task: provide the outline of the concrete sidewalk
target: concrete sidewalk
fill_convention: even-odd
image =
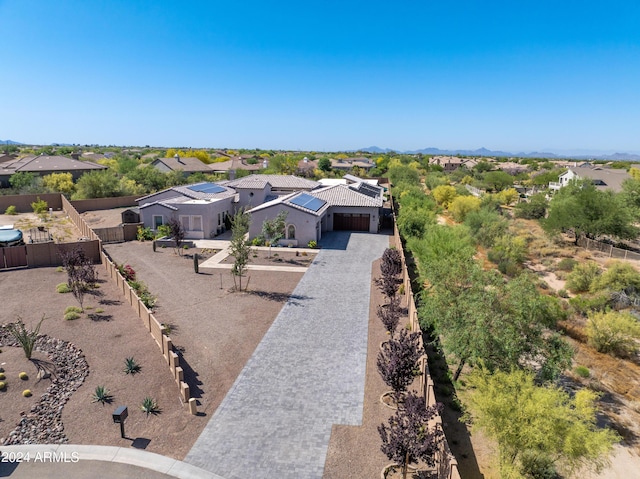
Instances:
[[[242,478],[318,479],[322,477],[332,424],[358,424],[362,422],[372,261],[379,258],[388,244],[389,236],[341,232],[325,235],[320,252],[248,362],[222,403],[185,459],[189,463],[231,479]]]
[[[137,449],[106,446],[54,444],[52,445],[30,445],[0,446],[0,477],[10,477],[14,479],[68,479],[81,478],[140,479],[225,479],[220,476],[180,461],[156,454]]]

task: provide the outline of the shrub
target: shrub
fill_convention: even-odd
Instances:
[[[566,288],[573,293],[580,293],[589,291],[592,283],[601,272],[598,264],[592,261],[588,261],[576,265],[571,273],[567,277]]]
[[[143,401],[141,405],[141,410],[147,414],[147,416],[150,414],[157,414],[161,411],[160,410],[156,401],[152,398],[148,396],[143,399]]]
[[[590,291],[595,292],[606,289],[616,292],[631,289],[636,291],[640,291],[640,274],[628,263],[624,263],[616,261],[611,263],[605,272],[600,275],[595,277],[590,286]]]
[[[584,366],[580,365],[581,366],[577,366],[574,370],[575,374],[583,378],[589,378],[590,376],[590,372],[588,368]]]
[[[79,313],[75,312],[64,313],[64,319],[70,321],[78,319],[81,317]]]
[[[578,263],[577,261],[571,258],[564,258],[558,262],[555,266],[556,270],[568,272],[572,272],[575,267]]]
[[[480,208],[481,200],[473,196],[457,196],[450,204],[448,209],[456,221],[460,222],[464,221],[467,215],[468,214],[473,211],[478,211]]]
[[[626,357],[637,352],[639,347],[636,340],[640,338],[640,324],[635,317],[628,313],[616,312],[613,311],[609,312],[596,312],[589,314],[586,330],[589,344],[594,347],[598,352],[607,353],[622,357]]]
[[[568,292],[564,289],[560,289],[559,291],[558,289],[558,296],[562,298],[568,298],[569,296]]]
[[[27,373],[25,372],[20,372],[18,376],[21,380],[28,380],[29,377]]]
[[[133,357],[130,357],[125,359],[125,366],[124,371],[126,374],[130,374],[133,375],[141,371],[141,366],[135,361]]]
[[[164,237],[170,237],[171,235],[171,228],[167,225],[162,224],[158,227],[156,231],[155,238],[156,239]]]
[[[71,292],[71,289],[69,287],[68,283],[59,283],[56,287],[57,292],[60,293],[67,293]]]
[[[7,207],[5,211],[5,215],[17,215],[17,210],[15,206],[13,205],[11,205]]]
[[[117,265],[117,268],[120,273],[127,282],[134,281],[136,277],[136,273],[134,269],[128,264],[124,265],[120,264],[122,265]]]
[[[58,266],[56,269],[56,272],[63,272],[65,271],[63,267],[62,266]]]
[[[138,226],[137,230],[137,234],[136,236],[138,241],[153,240],[154,238],[154,234],[152,231],[150,227],[144,227]]]
[[[92,397],[92,402],[99,402],[103,404],[111,402],[112,398],[107,389],[103,386],[99,385],[96,388]]]
[[[6,382],[2,381],[0,381],[0,390],[4,390],[6,387]]]
[[[30,397],[32,396],[32,392],[28,389],[27,389],[22,392],[23,397]]]
[[[18,321],[9,325],[8,329],[13,337],[22,347],[26,358],[30,359],[38,337],[41,325],[45,318],[44,314],[41,320],[33,330],[28,330],[20,318],[18,318]]]
[[[78,313],[82,313],[82,309],[78,308],[80,307],[72,306],[70,306],[66,308],[64,312],[65,314],[73,312]]]
[[[265,242],[265,241],[264,237],[260,236],[256,236],[256,237],[252,239],[251,244],[253,246],[264,246]]]
[[[595,295],[580,295],[569,299],[569,303],[576,313],[586,316],[589,312],[596,311],[603,311],[609,303],[610,299],[609,295],[605,293],[600,293]]]
[[[312,240],[308,242],[308,248],[312,248],[313,249],[317,248],[317,242],[314,240]]]
[[[38,197],[37,196],[37,201],[31,203],[31,207],[32,207],[34,213],[39,214],[47,212],[48,208],[48,204],[46,201],[42,200]]]

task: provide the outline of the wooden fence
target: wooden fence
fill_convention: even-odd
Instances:
[[[100,261],[100,241],[79,241],[81,242],[65,243],[61,244],[52,242],[28,244],[19,246],[0,248],[0,270],[24,267],[35,267],[58,266],[62,264],[61,252],[70,250],[75,248],[79,248],[83,250],[86,256],[96,263]]]
[[[411,284],[411,280],[407,266],[406,259],[399,232],[395,221],[396,215],[394,209],[393,213],[394,219],[394,239],[395,245],[400,253],[402,260],[402,279],[404,287],[404,292],[407,298],[409,323],[413,332],[421,332],[415,299]],[[436,456],[436,461],[437,477],[440,479],[460,479],[460,474],[458,468],[458,463],[451,451],[445,436],[443,438]],[[437,402],[434,390],[434,383],[431,377],[428,365],[428,359],[425,352],[420,361],[420,368],[422,373],[419,377],[419,390],[425,398],[426,407],[434,406]],[[431,427],[442,430],[442,418],[438,414],[430,423]],[[419,341],[421,350],[425,351],[421,336]],[[391,197],[391,203],[393,206],[393,200]]]

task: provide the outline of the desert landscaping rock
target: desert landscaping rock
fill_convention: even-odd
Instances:
[[[30,412],[23,415],[17,427],[11,432],[7,438],[0,438],[0,443],[4,445],[25,444],[52,444],[64,443],[69,440],[64,433],[64,428],[61,417],[64,406],[71,396],[82,384],[89,373],[89,366],[82,352],[69,342],[42,335],[36,341],[35,350],[45,353],[51,362],[52,371],[48,372],[53,378],[48,389],[41,397],[39,402],[32,406]],[[0,347],[20,347],[19,343],[12,337],[8,330],[7,325],[2,325],[0,329]]]

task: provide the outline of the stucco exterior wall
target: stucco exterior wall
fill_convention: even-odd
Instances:
[[[365,214],[370,214],[369,233],[377,233],[379,229],[380,217],[379,208],[367,207],[346,207],[332,206],[326,215],[326,226],[328,231],[333,231],[333,214],[338,213]]]
[[[154,228],[154,222],[153,217],[157,215],[163,215],[163,224],[165,225],[173,215],[180,220],[180,216],[202,216],[202,229],[192,229],[186,231],[186,239],[206,239],[214,237],[220,231],[224,223],[224,214],[233,215],[232,197],[217,201],[204,203],[193,203],[173,204],[177,209],[177,211],[168,208],[158,204],[146,207],[141,210],[141,219],[146,227]],[[195,224],[192,219],[191,228]],[[220,224],[217,222],[220,217]]]
[[[261,189],[248,189],[243,188],[237,190],[239,198],[238,203],[238,207],[243,207],[248,208],[257,206],[265,202],[265,199],[268,194],[270,194],[271,190],[269,185],[265,185],[265,187]]]
[[[317,241],[320,239],[320,218],[314,215],[282,204],[279,204],[272,207],[259,210],[251,214],[251,222],[249,230],[249,238],[253,239],[261,234],[262,226],[265,219],[272,219],[276,217],[280,211],[287,211],[286,225],[295,225],[295,238],[299,246],[306,246],[308,242],[312,240]]]

